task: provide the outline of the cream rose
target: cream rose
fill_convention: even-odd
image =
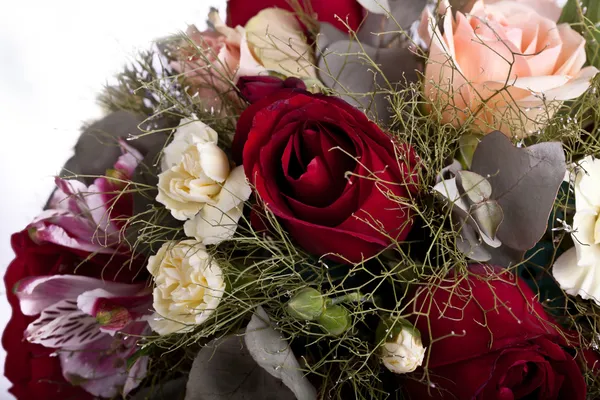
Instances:
[[[221,268],[206,251],[203,245],[190,239],[179,243],[167,242],[161,247],[156,255],[149,258],[147,268],[154,279],[153,304],[156,314],[149,321],[150,325],[154,331],[161,335],[177,332],[182,332],[190,330],[206,321],[213,313],[220,302],[225,290],[225,283]]]
[[[244,201],[248,199],[251,193],[242,165],[231,170],[228,157],[216,144],[218,138],[216,132],[200,121],[184,120],[176,132],[174,139],[164,150],[162,165],[164,170],[159,176],[157,201],[164,205],[177,220],[186,221],[184,227],[185,233],[206,245],[219,243],[232,237],[236,229],[242,213]]]
[[[267,70],[274,71],[286,76],[317,79],[314,55],[301,26],[294,14],[288,11],[277,8],[268,8],[261,11],[247,22],[245,29],[245,37],[247,45],[257,62]]]
[[[591,157],[587,157],[578,164],[574,184],[576,212],[573,220],[572,235],[575,246],[564,253],[557,259],[553,267],[553,275],[564,291],[571,295],[579,295],[585,299],[592,299],[600,305],[600,159],[595,159]]]
[[[582,68],[586,60],[585,39],[567,24],[558,24],[548,16],[556,17],[556,13],[547,1],[489,1],[478,0],[469,15],[458,12],[454,18],[446,0],[442,3],[444,35],[435,25],[435,21],[429,10],[425,10],[419,29],[420,36],[430,45],[430,53],[425,72],[425,94],[442,115],[442,122],[449,122],[457,126],[465,123],[471,116],[472,129],[485,134],[498,129],[509,135],[524,137],[542,129],[545,123],[556,112],[562,101],[577,98],[590,86],[590,81],[598,71],[595,67]]]

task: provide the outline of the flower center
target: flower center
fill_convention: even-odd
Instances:
[[[594,227],[594,244],[600,244],[600,213],[598,213],[596,219],[596,221]]]

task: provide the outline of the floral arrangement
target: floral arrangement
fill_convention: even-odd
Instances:
[[[16,255],[4,278],[13,314],[1,340],[7,352],[6,373],[17,399],[351,399],[600,399],[600,159],[598,72],[600,65],[600,4],[594,0],[568,0],[563,8],[551,0],[313,0],[229,0],[226,22],[212,9],[204,32],[191,25],[186,33],[160,40],[123,71],[99,97],[108,115],[85,128],[43,212],[11,240]]]

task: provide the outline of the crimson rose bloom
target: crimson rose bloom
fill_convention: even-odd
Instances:
[[[43,276],[61,274],[74,274],[127,283],[144,280],[146,276],[138,271],[143,265],[137,265],[132,269],[123,267],[131,258],[126,255],[96,255],[81,266],[80,263],[90,255],[79,250],[64,247],[51,243],[37,244],[30,239],[29,232],[25,230],[12,235],[12,246],[16,256],[9,266],[4,278],[7,296],[12,309],[12,316],[3,333],[2,344],[7,353],[5,365],[5,375],[13,385],[10,391],[18,400],[40,399],[57,400],[86,400],[94,397],[79,387],[73,386],[64,380],[59,357],[52,357],[53,350],[40,345],[27,342],[24,338],[24,332],[29,324],[39,317],[23,316],[17,296],[13,292],[15,285],[22,279],[34,276]]]
[[[357,30],[360,23],[363,17],[363,10],[359,3],[355,0],[313,0],[308,2],[311,6],[305,10],[316,16],[319,21],[331,23],[339,29],[343,31],[347,30],[346,26],[336,18],[336,14],[342,21],[346,21],[353,30]],[[229,0],[227,8],[227,25],[233,27],[238,25],[243,26],[253,17],[263,9],[275,7],[293,11],[289,0]]]
[[[404,239],[413,225],[408,208],[397,200],[409,197],[409,190],[415,190],[415,170],[416,158],[409,146],[398,146],[374,123],[369,121],[363,113],[340,99],[296,90],[284,90],[249,106],[239,119],[233,146],[234,157],[239,161],[242,157],[246,175],[266,205],[280,220],[294,239],[308,251],[316,255],[337,254],[353,263],[373,255],[389,246],[392,238],[400,241]]]
[[[18,400],[32,399],[67,400],[91,399],[92,395],[80,388],[72,386],[64,380],[59,358],[49,356],[55,351],[40,345],[27,342],[24,338],[24,332],[28,325],[38,318],[23,315],[21,311],[18,298],[13,292],[15,285],[21,280],[30,276],[51,275],[70,272],[78,262],[78,258],[71,250],[52,244],[37,245],[30,239],[27,230],[12,235],[12,244],[16,257],[9,266],[4,278],[7,296],[12,309],[12,316],[2,336],[2,343],[7,352],[5,367],[5,375],[13,385],[10,391]]]
[[[564,350],[568,344],[527,285],[508,273],[490,280],[490,267],[478,265],[470,269],[476,275],[463,279],[456,287],[456,281],[443,283],[438,287],[420,291],[414,303],[418,311],[429,313],[429,318],[419,317],[412,320],[420,331],[430,357],[428,365],[431,380],[435,387],[430,387],[432,398],[427,394],[428,386],[412,380],[403,383],[411,399],[477,399],[486,400],[541,399],[585,400],[586,386],[581,372],[573,356]]]
[[[283,89],[306,89],[305,83],[300,79],[293,77],[289,77],[284,80],[273,76],[243,76],[239,78],[237,85],[239,91],[243,98],[250,103],[254,103]]]

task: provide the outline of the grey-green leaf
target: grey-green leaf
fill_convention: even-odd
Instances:
[[[358,42],[348,35],[342,35],[328,24],[321,24],[321,32],[317,40],[318,65],[320,78],[326,86],[339,92],[346,101],[366,111],[371,118],[388,122],[392,116],[388,99],[389,93],[410,82],[416,82],[418,78],[417,71],[422,69],[422,64],[414,53],[409,49],[410,41],[406,33],[419,17],[426,4],[426,0],[389,0],[389,13],[376,13],[381,9],[376,0],[363,0],[376,12],[369,12],[357,34]]]
[[[282,381],[294,394],[298,400],[313,400],[317,398],[317,393],[315,389],[302,372],[299,364],[288,344],[281,336],[278,332],[274,330],[270,323],[269,317],[263,308],[259,306],[248,324],[244,338],[249,352],[252,357],[266,372]]]
[[[161,384],[157,384],[150,387],[142,388],[132,396],[131,400],[161,400],[165,399],[174,400],[181,400],[184,398],[186,391],[185,392],[187,377],[181,377]]]
[[[456,171],[456,184],[462,194],[468,198],[471,204],[475,204],[483,202],[491,197],[492,192],[492,188],[489,182],[482,176],[473,172],[464,170]]]
[[[270,374],[258,365],[252,357],[241,336],[231,336],[211,341],[197,355],[192,366],[187,384],[185,400],[252,400],[256,399],[275,400],[292,400],[296,397],[281,381]]]
[[[391,8],[388,0],[357,0],[359,4],[369,12],[377,14],[384,14],[392,9]]]
[[[507,137],[497,130],[485,136],[479,144],[473,158],[472,171],[486,177],[493,189],[491,199],[496,200],[504,213],[504,218],[498,230],[497,235],[504,245],[516,250],[525,251],[533,247],[541,238],[546,230],[548,218],[552,209],[557,193],[566,171],[565,157],[561,143],[555,142],[542,143],[525,148],[516,148]]]
[[[348,40],[333,42],[322,55],[318,62],[320,78],[326,86],[339,92],[344,100],[355,106],[365,110],[372,118],[387,121],[391,118],[390,105],[387,99],[389,91],[408,82],[413,82],[417,80],[418,59],[408,48],[381,49]]]
[[[502,209],[495,200],[488,200],[472,206],[470,211],[472,216],[475,220],[481,232],[490,238],[495,239],[498,230],[502,222],[504,217]]]

